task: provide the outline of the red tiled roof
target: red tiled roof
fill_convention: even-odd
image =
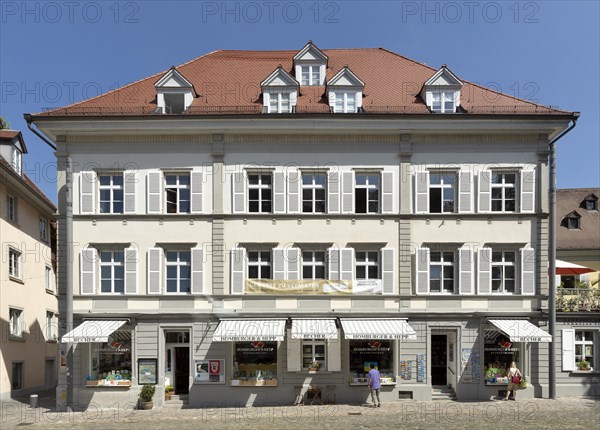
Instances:
[[[584,199],[590,195],[594,195],[600,198],[600,188],[578,188],[574,189],[561,189],[557,190],[557,215],[556,219],[557,245],[557,249],[561,250],[578,249],[596,249],[600,248],[600,211],[596,210],[587,210],[583,205]],[[565,217],[574,211],[580,215],[580,229],[569,230],[565,221]]]
[[[190,81],[200,96],[195,98],[189,113],[194,114],[235,113],[260,113],[262,106],[260,83],[279,66],[294,76],[293,57],[299,51],[254,51],[220,50],[199,57],[177,67],[178,71]],[[322,50],[329,58],[326,79],[330,79],[346,65],[365,83],[363,105],[366,113],[407,113],[426,114],[430,112],[419,95],[423,84],[438,70],[382,48],[340,49]],[[39,114],[34,116],[97,116],[144,115],[152,113],[156,108],[156,95],[155,82],[167,72],[166,70],[116,90],[85,101]],[[540,105],[491,90],[463,80],[464,84],[461,91],[461,105],[467,113],[520,114],[572,114],[568,112]],[[298,113],[329,112],[325,95],[325,87],[311,87],[301,86],[298,101]]]
[[[54,204],[32,180],[24,173],[20,175],[16,172],[8,161],[1,157],[0,158],[0,168],[3,168],[6,172],[25,185],[31,192],[42,200],[51,208],[54,213],[57,209]]]
[[[0,130],[0,139],[5,140],[11,140],[18,136],[20,133],[20,131],[14,130],[9,130],[4,129]]]

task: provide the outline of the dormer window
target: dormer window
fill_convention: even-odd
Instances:
[[[197,95],[191,82],[186,79],[174,66],[155,84],[157,92],[157,112],[165,114],[180,114],[184,113],[191,107],[193,100]]]
[[[341,70],[327,83],[327,90],[330,108],[333,113],[354,113],[359,112],[362,108],[362,100],[364,83],[346,66]]]
[[[18,175],[22,175],[23,163],[23,155],[28,153],[22,134],[16,130],[12,130],[0,129],[0,158],[4,158],[6,161]]]
[[[421,94],[432,113],[443,114],[447,114],[456,113],[460,104],[460,91],[463,84],[444,64],[424,85]]]
[[[293,59],[296,79],[299,81],[302,86],[321,86],[325,85],[325,81],[328,58],[325,54],[310,41],[309,41],[307,45],[295,55]]]
[[[303,65],[299,68],[301,68],[301,85],[306,86],[316,86],[321,85],[322,80],[321,77],[320,65]]]
[[[598,210],[598,198],[595,194],[590,194],[584,199],[583,203],[583,207],[587,210]]]
[[[581,229],[581,216],[575,211],[574,211],[570,213],[563,219],[563,226],[565,226],[570,230],[576,230]]]
[[[455,95],[454,91],[440,91],[432,91],[432,104],[431,108],[432,112],[437,113],[455,113],[456,111]]]
[[[17,148],[13,146],[12,149],[11,164],[14,170],[20,175],[22,174],[22,152]]]
[[[263,95],[263,112],[268,113],[278,113],[282,114],[294,112],[296,104],[299,84],[293,77],[280,66],[264,80],[261,84]]]

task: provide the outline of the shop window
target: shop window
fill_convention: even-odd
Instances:
[[[86,379],[86,385],[108,385],[131,386],[132,370],[132,351],[131,332],[127,331],[118,331],[109,336],[108,342],[102,343],[90,343],[90,369],[89,374]]]
[[[486,385],[506,385],[509,381],[507,376],[511,362],[515,362],[522,373],[525,373],[520,364],[522,343],[511,342],[509,337],[497,330],[485,330],[484,365],[485,363],[485,381]]]
[[[351,340],[349,344],[350,356],[349,364],[351,384],[356,385],[366,385],[368,382],[367,375],[370,369],[370,364],[373,363],[376,369],[380,370],[382,383],[393,383],[394,379],[393,364],[393,345],[392,341],[378,340],[365,341],[361,340]]]
[[[304,340],[302,343],[302,369],[307,370],[313,368],[317,369],[321,368],[326,369],[326,346],[325,341],[319,340]]]
[[[253,342],[236,342],[234,345],[234,356],[232,385],[249,386],[263,385],[264,386],[277,386],[277,342],[271,342],[255,341]]]

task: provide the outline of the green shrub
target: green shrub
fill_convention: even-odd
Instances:
[[[141,401],[144,402],[151,402],[155,393],[156,386],[152,385],[144,385],[141,391],[139,396]]]

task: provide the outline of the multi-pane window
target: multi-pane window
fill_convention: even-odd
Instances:
[[[380,279],[379,272],[379,251],[356,251],[355,256],[355,261],[356,279]]]
[[[492,280],[492,292],[497,293],[515,293],[516,289],[516,254],[512,251],[493,251],[492,254],[491,274]]]
[[[99,175],[98,179],[99,199],[100,213],[116,214],[123,213],[123,175]]]
[[[306,86],[316,86],[320,85],[320,65],[306,65],[301,67],[301,85]]]
[[[10,336],[21,337],[23,333],[23,312],[21,309],[9,308],[9,324]]]
[[[53,312],[47,311],[46,314],[46,339],[49,340],[55,340],[57,337],[57,333],[55,319],[55,315]]]
[[[431,108],[434,113],[454,113],[456,109],[455,104],[453,91],[434,91],[432,94],[432,104]]]
[[[23,367],[24,367],[22,362],[16,362],[12,364],[12,375],[11,386],[12,390],[17,390],[23,388]]]
[[[378,174],[356,174],[355,195],[355,213],[379,213],[380,176]]]
[[[326,206],[326,196],[327,178],[326,174],[302,174],[302,195],[303,213],[324,213]]]
[[[248,267],[248,279],[271,279],[271,251],[247,251]]]
[[[251,174],[248,174],[249,211],[249,212],[260,213],[270,213],[272,210],[272,178],[271,174]]]
[[[48,222],[45,218],[40,218],[39,223],[40,235],[40,239],[45,242],[47,243],[49,241]]]
[[[303,279],[326,279],[325,252],[316,251],[302,251],[302,267]]]
[[[594,363],[594,340],[593,331],[589,330],[575,330],[575,353],[576,363],[583,361],[587,361],[591,367]]]
[[[269,113],[291,113],[290,93],[286,92],[279,92],[277,93],[270,93],[269,98]]]
[[[455,252],[430,252],[430,292],[435,293],[454,293],[455,289]]]
[[[101,293],[124,293],[124,251],[100,251]]]
[[[8,260],[9,276],[20,279],[22,275],[21,262],[21,253],[13,248],[8,248]]]
[[[569,216],[567,219],[567,223],[568,229],[580,229],[580,219],[578,216],[574,215],[573,216]]]
[[[166,205],[167,213],[190,213],[190,174],[167,174],[165,177]]]
[[[593,198],[587,198],[585,201],[585,206],[586,210],[597,210],[597,199]]]
[[[14,147],[13,146],[12,153],[12,166],[15,171],[20,175],[21,175],[22,171],[22,152],[18,149]]]
[[[191,251],[166,251],[166,289],[167,293],[191,293]]]
[[[516,185],[517,175],[513,173],[492,172],[491,191],[491,197],[492,211],[507,212],[512,212],[516,211]]]
[[[302,342],[302,365],[303,369],[313,368],[317,362],[319,368],[324,368],[326,364],[326,346],[325,341],[315,340],[306,340]]]
[[[46,265],[45,270],[45,289],[48,291],[53,291],[53,287],[54,285],[52,277],[52,269]]]
[[[7,195],[7,218],[11,221],[16,221],[16,202],[13,196],[9,195]]]
[[[455,212],[456,178],[456,174],[448,172],[441,172],[439,173],[430,173],[429,201],[431,213],[438,213]]]
[[[356,92],[335,92],[335,98],[334,113],[357,113],[356,100]]]

